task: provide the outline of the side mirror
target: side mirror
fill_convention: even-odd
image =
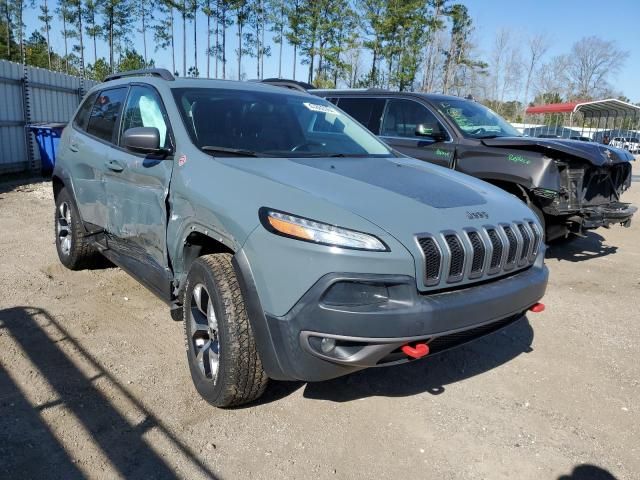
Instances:
[[[160,146],[160,137],[159,130],[155,127],[137,127],[126,130],[123,134],[122,143],[124,147],[132,151],[140,153],[160,153],[164,151]]]
[[[423,124],[417,124],[415,130],[415,136],[424,137],[428,137],[432,139],[437,142],[446,140],[447,138],[445,134],[439,130],[435,130],[433,127],[429,127]]]

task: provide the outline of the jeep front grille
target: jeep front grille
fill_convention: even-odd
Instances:
[[[468,228],[462,232],[444,231],[437,234],[417,234],[417,242],[423,254],[423,281],[425,286],[445,288],[449,284],[467,280],[477,281],[505,274],[515,269],[520,269],[530,266],[535,260],[542,241],[540,230],[532,220],[494,226],[484,226],[478,229]]]
[[[485,254],[486,250],[483,242],[481,238],[479,233],[475,231],[470,231],[466,233],[471,243],[473,254],[470,275],[476,275],[481,273],[484,265],[485,259]]]
[[[449,278],[454,279],[462,276],[463,272],[465,257],[465,253],[461,243],[456,234],[449,234],[444,236],[447,244],[450,261],[449,268]]]
[[[518,245],[516,238],[510,226],[504,226],[503,228],[505,233],[507,237],[508,243],[507,266],[512,266],[515,262]]]
[[[430,237],[418,238],[419,245],[424,253],[425,263],[425,285],[431,285],[436,284],[439,282],[442,259],[442,255],[436,241]]]
[[[490,270],[494,270],[500,266],[502,259],[503,248],[503,244],[500,238],[495,229],[488,229],[487,232],[490,239],[492,250],[491,261],[490,266]]]

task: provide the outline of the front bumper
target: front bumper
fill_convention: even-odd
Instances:
[[[267,374],[273,378],[283,380],[321,381],[347,374],[368,367],[401,363],[411,360],[399,350],[401,346],[418,341],[430,344],[431,353],[437,353],[479,337],[503,327],[521,318],[528,308],[544,297],[549,272],[544,265],[536,265],[505,278],[456,290],[421,295],[415,287],[415,279],[408,276],[330,274],[321,278],[286,315],[279,317],[266,314],[266,328],[263,332],[269,335],[268,341],[262,340],[261,353]],[[340,307],[327,305],[324,300],[326,292],[337,282],[352,282],[387,286],[390,300],[381,304],[353,307]],[[330,352],[323,352],[321,344],[323,338],[332,338],[337,346]]]
[[[608,227],[615,224],[620,224],[626,227],[630,226],[632,217],[637,210],[637,208],[627,203],[617,202],[612,202],[611,204],[593,207],[586,207],[583,209],[581,222],[582,228],[589,229],[593,229],[601,227]]]

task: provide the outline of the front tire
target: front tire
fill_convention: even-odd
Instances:
[[[56,248],[61,263],[66,267],[72,270],[80,270],[89,266],[94,261],[97,254],[92,246],[85,237],[83,227],[77,210],[68,191],[63,187],[55,198],[55,208],[54,221],[56,237]]]
[[[232,255],[224,253],[202,256],[193,262],[188,274],[183,299],[183,312],[188,362],[192,379],[198,393],[209,403],[217,407],[227,407],[236,406],[256,400],[264,393],[269,380],[263,369],[239,284],[231,261]]]

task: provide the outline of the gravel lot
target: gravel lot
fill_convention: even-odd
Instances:
[[[119,269],[107,267],[83,272],[66,271],[58,262],[53,239],[53,207],[49,183],[0,184],[0,478],[308,478],[566,479],[637,479],[640,474],[640,217],[630,229],[599,230],[576,242],[550,249],[547,260],[552,275],[545,302],[548,309],[476,343],[442,355],[399,367],[371,370],[320,384],[275,383],[259,405],[233,410],[217,410],[200,400],[191,384],[184,349],[181,324],[171,321],[165,305]],[[624,199],[640,206],[640,175],[635,174],[634,186]]]

